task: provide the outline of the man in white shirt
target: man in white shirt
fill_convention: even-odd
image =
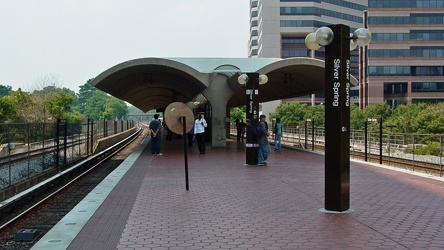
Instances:
[[[201,114],[198,114],[196,121],[195,119],[194,128],[194,137],[196,138],[200,154],[205,154],[205,128],[207,127],[207,123],[205,119],[204,118],[203,119]]]

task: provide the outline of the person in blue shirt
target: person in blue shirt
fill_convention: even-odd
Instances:
[[[280,122],[280,118],[276,118],[276,123],[274,129],[274,135],[275,133],[274,142],[274,151],[279,151],[281,150],[281,146],[282,130],[282,124]]]
[[[265,160],[269,159],[268,158],[270,151],[270,146],[268,140],[269,133],[268,130],[268,126],[266,122],[266,116],[264,115],[260,115],[260,121],[261,130],[263,134],[259,137],[258,136],[257,143],[259,144],[258,157],[258,164],[256,165],[263,166],[267,164]]]

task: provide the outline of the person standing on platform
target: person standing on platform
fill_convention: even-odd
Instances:
[[[274,127],[274,131],[273,131],[275,136],[274,139],[274,151],[279,151],[281,150],[281,146],[282,130],[282,124],[280,122],[280,118],[276,118],[276,123]]]
[[[259,143],[258,160],[258,164],[256,165],[263,166],[267,164],[265,161],[269,158],[268,157],[270,152],[270,148],[268,140],[269,133],[268,130],[268,126],[266,122],[266,116],[264,115],[260,115],[260,121],[259,121],[262,133],[262,134],[257,140],[258,145]]]
[[[161,135],[161,130],[162,126],[161,123],[158,118],[159,118],[159,115],[157,114],[154,115],[154,120],[150,122],[149,128],[151,136],[151,151],[152,155],[156,155],[158,156],[163,155],[160,153]]]
[[[205,154],[205,128],[207,127],[207,123],[205,119],[204,118],[203,119],[201,114],[198,114],[196,121],[195,119],[194,128],[194,137],[196,138],[200,154]]]
[[[240,120],[238,119],[235,120],[235,124],[237,135],[237,141],[240,141],[241,133],[241,129]]]
[[[241,131],[241,135],[240,137],[243,142],[244,138],[244,137],[246,129],[246,124],[243,120],[242,118],[240,123]]]

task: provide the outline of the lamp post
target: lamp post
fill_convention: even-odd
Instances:
[[[259,104],[257,98],[259,94],[259,84],[263,84],[267,83],[268,79],[267,75],[260,75],[257,73],[248,73],[238,76],[238,82],[243,85],[246,85],[246,123],[247,127],[246,132],[246,165],[256,165],[258,162],[258,153],[259,145],[254,137],[250,131],[251,126],[253,126],[258,122],[259,114]]]
[[[371,33],[366,29],[362,28],[358,29],[350,37],[350,27],[340,24],[319,28],[315,33],[311,33],[306,37],[305,42],[309,49],[316,50],[323,46],[325,47],[325,209],[330,211],[343,212],[349,209],[350,189],[350,51],[358,46],[365,46],[371,41]]]

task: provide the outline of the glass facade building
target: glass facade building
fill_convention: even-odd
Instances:
[[[369,46],[364,49],[352,51],[351,56],[352,67],[351,72],[365,88],[360,88],[359,99],[364,99],[364,106],[375,103],[386,102],[394,107],[401,103],[408,103],[426,100],[430,102],[444,101],[443,85],[444,81],[444,0],[263,0],[250,0],[250,30],[249,57],[277,57],[281,58],[298,57],[312,57],[323,59],[324,55],[322,48],[312,53],[305,45],[305,38],[308,33],[315,32],[319,27],[340,23],[350,26],[352,32],[358,28],[367,26],[372,33],[372,40]],[[321,93],[314,99],[310,96],[298,98],[302,102],[320,103],[324,101]],[[358,102],[356,93],[352,100]]]
[[[368,68],[366,79],[368,83],[368,104],[385,102],[394,107],[400,104],[423,102],[444,102],[444,0],[393,0],[389,1],[379,0],[368,0],[368,27],[372,33],[372,41],[368,47]]]

